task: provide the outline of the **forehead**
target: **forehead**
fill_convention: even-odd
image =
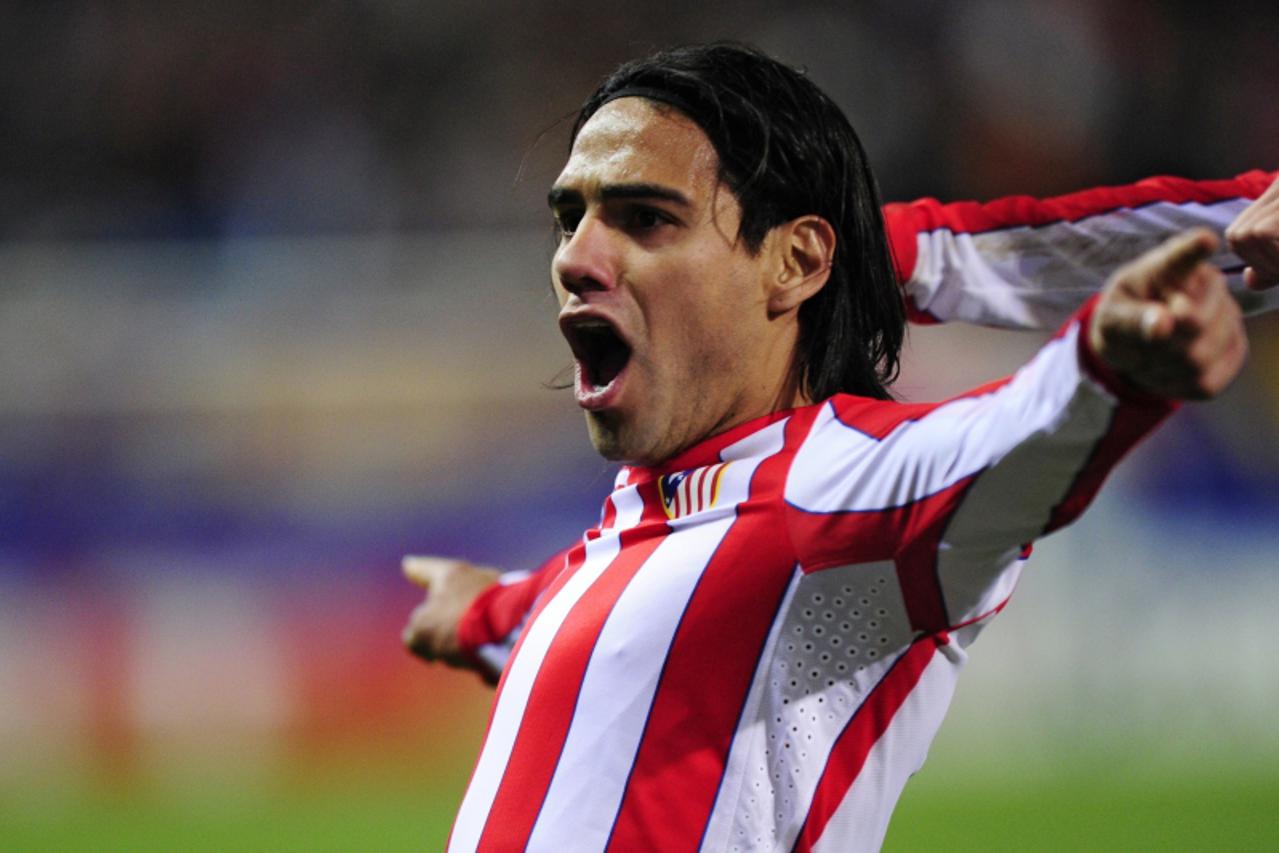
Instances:
[[[638,97],[623,97],[605,104],[583,126],[574,142],[568,161],[556,182],[556,186],[573,188],[587,194],[602,185],[638,183],[659,184],[680,189],[690,196],[709,195],[718,183],[718,157],[709,139],[697,124],[678,111]]]

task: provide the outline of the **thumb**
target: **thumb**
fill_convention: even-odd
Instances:
[[[405,578],[411,582],[423,588],[428,589],[442,580],[446,574],[456,566],[459,561],[448,558],[409,555],[404,557],[402,561],[402,571]]]

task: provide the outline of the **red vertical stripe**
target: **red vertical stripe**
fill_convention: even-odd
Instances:
[[[569,548],[554,555],[526,577],[514,583],[494,585],[480,594],[462,616],[457,627],[458,641],[463,650],[472,655],[483,645],[502,642],[523,623],[541,592],[552,583],[569,562],[569,556],[573,549]]]
[[[835,743],[818,783],[804,823],[794,849],[798,853],[810,853],[864,766],[871,750],[891,724],[896,714],[916,686],[936,651],[939,639],[930,636],[920,638],[898,660],[863,703]]]
[[[595,531],[597,538],[600,531],[611,529],[616,525],[617,519],[617,510],[614,501],[611,496],[606,500],[599,528]]]
[[[698,469],[693,491],[695,498],[694,512],[699,512],[709,508],[709,502],[706,497],[705,492],[705,485],[712,469],[709,465]]]
[[[538,599],[534,610],[528,616],[527,622],[531,623],[554,595],[581,566],[584,560],[585,553],[584,546],[580,544],[565,551],[565,566],[546,589],[546,594]],[[487,743],[497,706],[501,700],[507,675],[510,669],[509,665],[500,674],[485,733],[485,743]],[[518,655],[523,644],[524,635],[520,636],[513,648],[510,658],[512,660]],[[467,784],[468,790],[474,779],[474,774],[483,753],[482,748]],[[449,845],[452,840],[452,830],[450,830]]]
[[[688,849],[704,833],[723,775],[728,754],[757,664],[796,561],[775,496],[780,495],[794,447],[807,435],[818,406],[796,412],[785,428],[785,450],[762,461],[756,470],[747,500],[737,506],[737,519],[709,563],[686,608],[672,643],[608,847],[616,851]]]
[[[639,525],[620,532],[621,550],[612,563],[572,607],[550,645],[535,680],[507,765],[478,845],[479,851],[507,851],[524,849],[555,772],[576,705],[582,679],[605,620],[629,582],[668,533],[655,480],[639,486],[644,508]]]
[[[543,589],[544,593],[535,599],[533,609],[527,616],[526,624],[533,622],[547,603],[581,567],[585,560],[585,544],[579,543],[564,552],[565,566]],[[616,524],[617,510],[611,494],[605,501],[600,528],[587,531],[585,540],[598,539],[602,528],[609,528]],[[504,691],[506,676],[510,669],[509,665],[500,675],[486,728],[485,737],[486,742],[493,722],[493,718]],[[519,655],[525,635],[521,635],[512,650],[509,660],[513,660]],[[471,780],[468,780],[468,790],[474,777],[475,768],[473,766]],[[478,599],[474,606],[481,604]],[[475,765],[478,767],[479,755]]]
[[[939,545],[949,521],[978,475],[974,475],[913,505],[897,540],[907,544],[895,557],[899,584],[912,628],[928,633],[946,630],[950,623],[937,569]]]

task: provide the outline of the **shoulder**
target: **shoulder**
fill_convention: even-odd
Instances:
[[[822,410],[814,419],[814,430],[823,428],[851,430],[877,440],[884,438],[905,424],[923,419],[945,403],[943,402],[928,402],[920,403],[877,399],[848,394],[836,394],[819,405]]]

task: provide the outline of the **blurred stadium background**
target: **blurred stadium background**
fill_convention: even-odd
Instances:
[[[0,848],[17,850],[438,849],[478,748],[490,694],[474,678],[416,664],[399,648],[399,629],[418,596],[398,577],[402,553],[458,553],[511,568],[528,567],[590,525],[612,474],[591,452],[570,399],[543,386],[567,364],[545,279],[551,244],[543,196],[563,157],[567,114],[614,63],[658,44],[723,37],[745,39],[808,69],[854,117],[890,199],[1048,194],[1162,172],[1212,178],[1279,163],[1279,6],[1237,14],[1198,2],[943,2],[650,4],[373,2],[62,2],[0,5],[0,653]],[[983,637],[928,768],[909,787],[888,842],[889,850],[1279,850],[1279,689],[1272,611],[1279,600],[1279,323],[1255,320],[1253,362],[1226,399],[1189,409],[1140,451],[1080,526],[1042,545],[1014,605]],[[1035,336],[915,329],[902,394],[925,400],[1010,370],[1036,348]]]

